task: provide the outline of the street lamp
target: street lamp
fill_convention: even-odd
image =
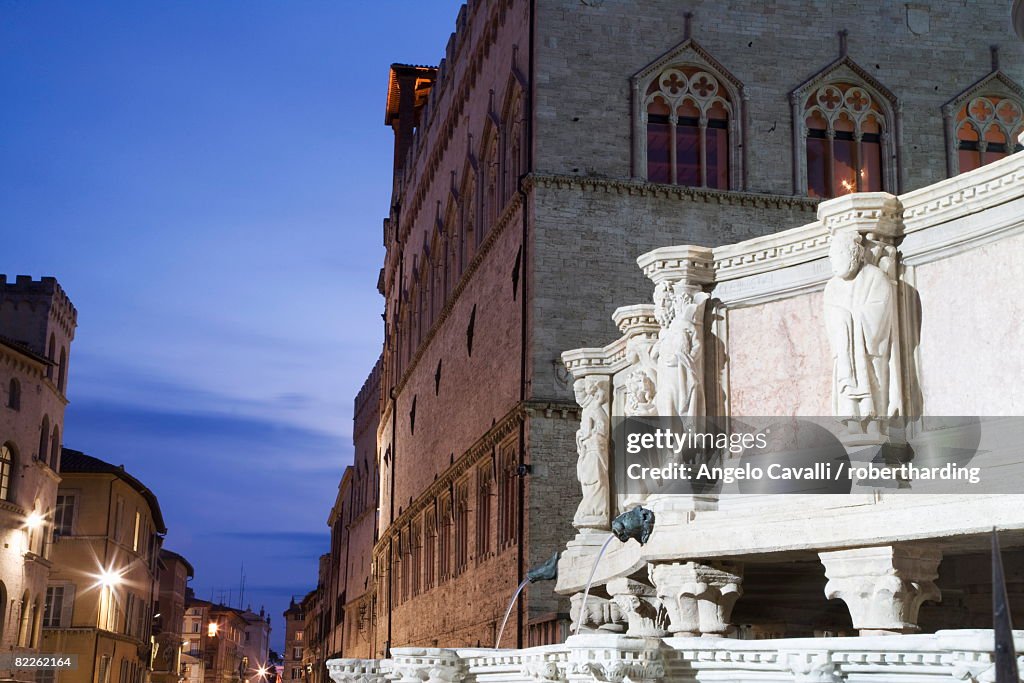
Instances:
[[[38,529],[45,523],[45,517],[37,511],[34,511],[27,516],[25,523],[26,528],[33,531]]]
[[[111,569],[102,569],[100,573],[97,577],[97,585],[109,589],[119,586],[123,581],[122,572]]]

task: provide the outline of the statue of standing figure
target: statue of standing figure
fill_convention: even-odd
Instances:
[[[899,366],[898,324],[894,283],[882,269],[866,261],[860,235],[851,230],[833,234],[829,254],[833,275],[825,287],[824,296],[826,328],[833,358],[833,414],[845,423],[849,434],[885,435],[885,425],[878,422],[902,413],[902,405]]]
[[[582,499],[574,517],[574,525],[578,528],[609,528],[610,517],[609,454],[610,420],[607,403],[607,378],[590,376],[576,380],[574,387],[576,401],[582,407],[580,425],[576,434],[577,456],[577,475],[582,491]]]
[[[655,401],[658,415],[665,417],[703,417],[705,413],[705,402],[703,380],[703,308],[710,295],[691,286],[662,282],[657,285],[654,292],[655,316],[661,326],[658,338],[651,350],[651,357],[657,365],[657,390]]]

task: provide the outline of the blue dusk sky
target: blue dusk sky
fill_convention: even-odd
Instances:
[[[283,640],[281,611],[315,585],[317,557],[329,549],[326,522],[344,466],[351,462],[352,401],[380,351],[383,301],[375,286],[383,256],[381,226],[390,199],[393,134],[383,123],[388,67],[393,62],[436,63],[442,55],[460,4],[451,0],[327,1],[283,0],[158,0],[109,2],[2,0],[0,9],[0,273],[57,277],[79,311],[79,324],[71,352],[65,445],[125,467],[157,493],[169,528],[165,544],[194,563],[196,595],[237,601],[242,564],[246,575],[245,603],[272,613],[272,645],[280,651]]]

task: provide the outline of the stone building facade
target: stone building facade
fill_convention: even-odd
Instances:
[[[392,65],[385,118],[396,134],[394,192],[383,235],[387,253],[379,285],[385,299],[385,334],[376,447],[380,475],[378,536],[371,565],[376,598],[375,656],[396,645],[492,646],[506,604],[527,568],[545,560],[574,535],[570,514],[578,502],[575,435],[579,414],[561,352],[616,334],[611,315],[618,302],[650,296],[635,257],[661,245],[682,243],[708,247],[750,239],[814,220],[820,199],[855,191],[905,193],[1001,158],[1016,149],[1024,97],[1024,50],[1013,34],[1007,2],[822,3],[788,0],[760,4],[659,0],[480,0],[464,6],[438,68]],[[563,639],[569,607],[549,590],[525,590],[501,645],[531,645]]]
[[[77,322],[77,311],[54,278],[37,280],[22,275],[10,282],[0,274],[0,454],[0,653],[39,653],[52,548],[54,514],[58,505],[58,489],[64,412],[66,406],[69,353]],[[13,672],[0,667],[0,676],[30,677],[32,672]]]
[[[282,676],[285,681],[292,681],[305,680],[305,670],[303,662],[306,641],[305,636],[305,619],[301,605],[292,599],[288,608],[283,614],[285,626],[285,648],[283,654],[283,667]]]
[[[167,549],[161,549],[158,562],[159,587],[153,622],[153,641],[155,648],[151,680],[155,683],[178,683],[183,671],[182,654],[191,648],[186,648],[185,609],[188,582],[194,577],[194,568],[184,557]]]
[[[261,609],[258,614],[252,611],[199,599],[189,591],[185,604],[183,647],[182,660],[184,664],[181,674],[184,680],[200,682],[222,681],[228,683],[259,680],[268,671],[270,623],[269,616]]]
[[[153,608],[159,593],[158,566],[162,540],[167,531],[157,499],[150,489],[122,468],[70,448],[63,451],[51,570],[48,579],[42,634],[44,651],[78,655],[79,668],[60,672],[60,680],[69,683],[100,681],[107,683],[135,683],[149,678]]]

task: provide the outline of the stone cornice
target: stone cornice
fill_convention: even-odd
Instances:
[[[902,228],[897,232],[907,235],[1024,197],[1024,153],[1018,153],[975,170],[902,195],[897,198],[902,206]],[[802,226],[736,243],[713,248],[714,282],[723,282],[774,271],[827,257],[829,228],[820,220]],[[839,203],[849,203],[847,214],[856,213],[859,195],[852,195]],[[845,219],[829,216],[828,220],[833,228]],[[886,218],[891,222],[899,218],[892,211]]]
[[[726,191],[647,182],[642,180],[606,178],[591,176],[533,173],[526,180],[527,189],[538,188],[572,189],[587,192],[648,197],[660,197],[719,205],[728,205],[761,208],[787,208],[814,213],[820,200],[806,197],[737,191]]]
[[[478,462],[511,433],[523,420],[526,414],[526,405],[520,402],[498,421],[419,495],[408,508],[394,518],[387,528],[381,530],[379,538],[374,547],[374,555],[378,556],[383,548],[397,538],[404,527],[429,506],[433,504],[434,499],[445,492],[464,474],[472,469]]]
[[[449,490],[454,483],[483,459],[490,456],[491,450],[502,442],[527,418],[542,415],[549,418],[578,419],[579,407],[575,402],[552,399],[538,399],[518,403],[499,420],[419,495],[407,509],[397,516],[386,529],[381,530],[380,536],[374,547],[374,556],[380,556],[387,544],[395,540],[405,526],[431,505],[436,498]]]
[[[908,234],[1004,203],[1024,196],[1024,153],[1017,153],[1003,159],[949,179],[899,196],[903,207],[904,232]]]

